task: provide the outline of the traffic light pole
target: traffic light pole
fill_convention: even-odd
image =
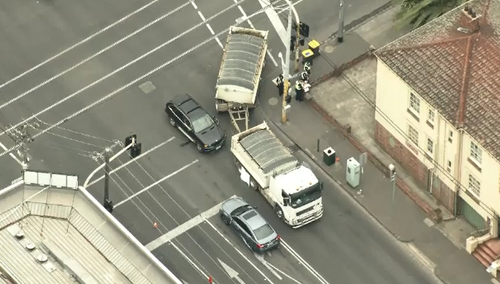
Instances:
[[[287,112],[286,114],[287,108],[286,97],[288,96],[290,89],[290,60],[291,44],[290,40],[286,40],[287,44],[285,52],[285,59],[281,58],[283,72],[284,80],[284,88],[282,104],[282,123],[287,123]],[[291,38],[292,32],[292,14],[294,9],[292,3],[288,0],[287,1],[289,7],[289,11],[287,25],[288,38]],[[298,26],[296,30],[300,30]]]
[[[83,187],[86,188],[90,182],[91,179],[95,174],[106,166],[106,163],[99,165],[87,178],[84,183]],[[127,151],[135,145],[135,141],[132,142],[134,143],[131,143],[118,152],[118,153],[113,156],[109,158],[109,162],[113,161],[115,159],[122,154]]]
[[[109,197],[109,186],[110,160],[111,150],[108,148],[106,148],[105,151],[105,169],[104,188],[104,198],[103,205],[105,205],[110,202]]]
[[[299,45],[300,37],[300,19],[298,14],[295,8],[292,3],[289,2],[291,1],[287,1],[290,6],[292,11],[294,15],[297,28],[296,33],[295,52],[295,63],[294,68],[295,72],[299,71],[300,55],[300,47],[299,49],[300,43]]]

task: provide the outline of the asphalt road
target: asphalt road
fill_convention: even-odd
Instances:
[[[145,245],[233,195],[239,195],[258,207],[260,212],[273,224],[287,244],[277,252],[265,258],[282,279],[277,276],[244,248],[239,240],[215,218],[189,230],[172,241],[179,249],[167,244],[153,251],[169,267],[190,283],[197,283],[209,274],[222,283],[228,283],[228,272],[218,259],[236,271],[245,283],[260,283],[265,276],[274,283],[322,283],[314,270],[329,282],[390,284],[403,283],[432,283],[423,268],[397,243],[355,206],[351,199],[343,195],[317,170],[320,179],[325,180],[325,215],[322,220],[297,231],[290,230],[275,217],[270,207],[255,192],[247,190],[239,180],[227,147],[217,153],[201,156],[182,134],[168,125],[163,110],[164,103],[178,93],[189,92],[209,110],[213,111],[213,89],[222,52],[218,42],[213,40],[175,61],[178,56],[211,37],[211,28],[216,34],[236,22],[244,13],[250,15],[262,8],[258,1],[246,0],[238,6],[232,0],[184,2],[180,0],[157,1],[118,24],[22,76],[18,75],[122,18],[149,2],[145,1],[121,1],[119,6],[113,1],[95,4],[78,4],[74,1],[41,1],[1,8],[2,12],[9,15],[0,33],[9,43],[0,59],[1,73],[0,94],[3,103],[22,95],[16,102],[4,107],[0,105],[0,122],[4,127],[39,113],[30,123],[35,134],[118,89],[119,95],[68,121],[38,138],[30,146],[33,158],[30,167],[34,169],[78,174],[82,184],[87,175],[102,161],[101,148],[116,145],[114,153],[121,147],[114,140],[122,140],[132,132],[137,134],[145,152],[163,142],[162,146],[112,175],[110,196],[117,206],[113,214]],[[270,58],[263,76],[268,80],[277,74],[276,53],[283,50],[283,44],[264,12],[241,25],[270,30]],[[324,18],[316,16],[325,3],[317,1],[303,1],[298,7],[308,21],[319,27]],[[88,188],[97,199],[103,199],[103,186],[101,181]],[[128,64],[170,40],[170,43],[133,64]],[[366,3],[359,1],[350,3],[357,12],[366,9]],[[129,161],[125,155],[111,163],[114,169]],[[252,123],[265,119],[258,110],[252,113]],[[203,24],[199,12],[207,19],[217,15],[210,23],[210,28]],[[231,132],[227,116],[221,115],[222,126]],[[145,74],[169,61],[173,62],[149,76]],[[63,98],[68,100],[45,112],[41,112]],[[4,167],[15,163],[11,158],[2,157]],[[8,146],[14,145],[3,135],[0,141]],[[192,27],[194,29],[173,42],[176,37]],[[4,172],[16,179],[15,169]],[[177,12],[167,16],[168,12],[181,6]],[[158,185],[143,190],[159,180]],[[119,44],[114,43],[134,34]],[[146,26],[144,30],[136,34],[136,30]],[[218,38],[224,43],[225,34]],[[275,88],[265,87],[270,93]]]

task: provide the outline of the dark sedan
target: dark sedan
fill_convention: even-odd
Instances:
[[[165,111],[168,116],[170,124],[174,127],[178,128],[189,140],[195,144],[199,152],[209,152],[219,150],[224,144],[227,137],[225,132],[220,128],[218,119],[209,115],[209,113],[204,109],[188,94],[184,94],[176,97],[167,103],[165,107]]]

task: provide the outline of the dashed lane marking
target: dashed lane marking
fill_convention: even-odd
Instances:
[[[191,3],[195,10],[197,10],[197,12],[199,16],[202,20],[204,22],[206,22],[206,20],[203,14],[199,9],[198,11],[198,6],[195,4],[194,0],[190,0]],[[215,35],[215,33],[210,24],[207,21],[206,26],[207,28],[212,35]],[[215,37],[215,40],[219,46],[223,49],[225,49],[224,48],[221,41],[220,41],[218,37]]]

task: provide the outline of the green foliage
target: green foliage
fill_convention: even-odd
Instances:
[[[392,0],[394,5],[399,5],[401,9],[395,16],[395,23],[398,28],[409,27],[413,29],[417,28],[438,17],[458,6],[468,1],[466,0]]]

